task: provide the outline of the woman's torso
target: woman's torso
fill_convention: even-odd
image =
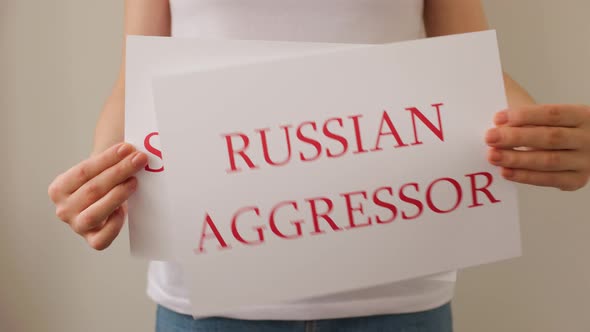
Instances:
[[[421,38],[425,36],[422,16],[423,8],[423,0],[170,0],[172,17],[172,36],[207,38],[278,40],[344,43],[383,43]]]

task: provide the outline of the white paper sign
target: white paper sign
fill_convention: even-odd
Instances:
[[[215,40],[201,40],[176,38],[139,36],[128,36],[126,48],[126,87],[125,140],[150,157],[148,167],[137,175],[140,185],[129,201],[129,227],[131,254],[149,259],[168,260],[176,260],[174,245],[176,241],[174,222],[167,212],[167,197],[164,178],[164,168],[155,115],[153,107],[152,78],[154,74],[200,70],[205,68],[218,67],[327,50],[359,47],[364,45],[346,44],[310,43],[263,41]]]
[[[301,43],[289,42],[218,40],[207,40],[142,36],[129,36],[127,46],[126,101],[126,140],[150,156],[149,169],[138,174],[141,184],[130,201],[129,218],[131,251],[133,255],[150,259],[179,261],[175,255],[174,244],[179,242],[175,236],[175,220],[167,214],[168,208],[165,181],[165,173],[159,171],[164,167],[160,157],[161,151],[153,104],[151,80],[154,73],[193,70],[247,62],[258,61],[275,57],[362,46],[350,44]],[[455,282],[456,272],[428,276],[429,280],[441,282]]]
[[[167,181],[173,215],[178,227],[178,256],[191,266],[192,303],[198,316],[225,312],[242,306],[282,302],[368,287],[513,257],[520,255],[520,240],[515,187],[500,177],[498,170],[487,162],[483,136],[495,112],[507,107],[495,33],[491,31],[393,44],[335,51],[244,66],[159,77],[154,80],[155,105],[165,153]]]

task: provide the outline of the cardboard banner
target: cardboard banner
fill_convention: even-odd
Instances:
[[[217,314],[244,306],[283,302],[369,287],[509,258],[520,255],[520,240],[515,186],[501,178],[499,170],[488,163],[483,135],[491,125],[494,113],[507,107],[495,33],[489,31],[393,44],[336,50],[245,65],[158,77],[154,81],[155,108],[165,156],[170,212],[177,230],[175,256],[191,269],[192,304],[197,315]]]

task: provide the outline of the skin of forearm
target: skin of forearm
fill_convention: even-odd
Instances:
[[[124,140],[124,116],[125,100],[124,83],[118,81],[117,83],[108,99],[106,101],[102,111],[99,116],[95,129],[93,150],[91,155],[95,155]]]
[[[509,108],[514,108],[523,106],[536,104],[535,100],[531,97],[529,93],[506,73],[504,73],[504,81],[506,94]]]
[[[111,146],[124,140],[125,74],[125,59],[126,57],[125,44],[123,41],[122,64],[119,76],[111,95],[107,100],[97,122],[94,138],[94,145],[92,155],[102,152]],[[125,31],[124,36],[131,35],[160,36],[170,36],[171,28],[171,20],[168,0],[125,0]]]

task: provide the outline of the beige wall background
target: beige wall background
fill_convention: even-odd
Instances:
[[[53,208],[46,195],[46,187],[55,175],[87,156],[90,149],[94,123],[116,75],[119,63],[122,25],[122,1],[36,0],[0,0],[0,141],[2,154],[0,165],[0,331],[86,331],[153,331],[155,306],[144,296],[146,263],[129,257],[126,230],[107,252],[95,253],[53,216]],[[521,186],[519,190],[525,255],[520,259],[466,270],[460,274],[454,307],[457,332],[531,331],[540,332],[558,331],[581,332],[590,330],[590,219],[589,188],[573,193]],[[491,25],[498,29],[505,68],[541,102],[573,102],[590,104],[590,20],[590,2],[586,0],[484,0]]]

